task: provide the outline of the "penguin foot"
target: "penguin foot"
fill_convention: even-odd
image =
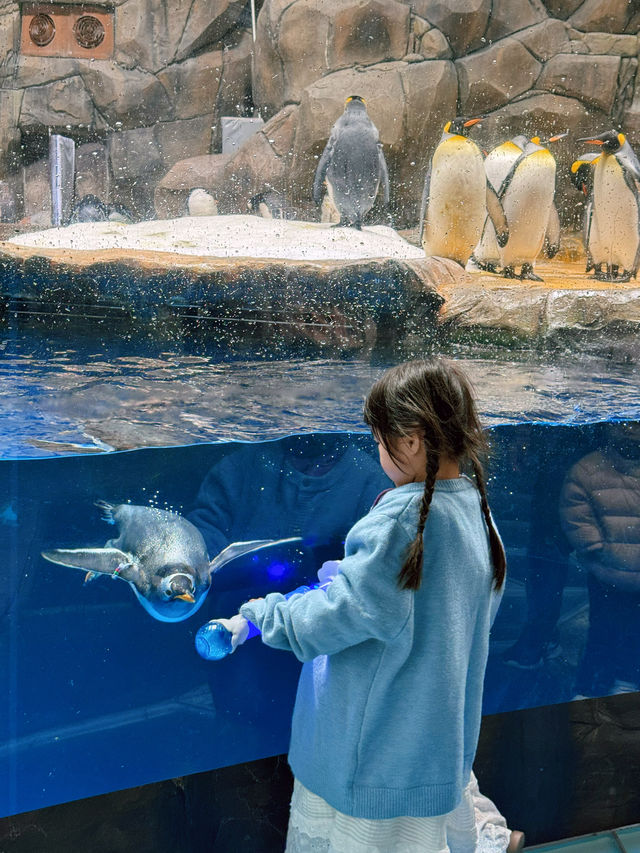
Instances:
[[[507,267],[503,267],[502,271],[502,275],[505,277],[510,278],[517,278],[514,267],[510,266]]]
[[[596,271],[592,278],[599,281],[610,283],[621,283],[630,282],[632,275],[632,273],[628,271],[623,271],[623,273],[615,276],[613,273],[609,272]]]
[[[520,279],[523,280],[529,280],[541,282],[543,279],[534,273],[533,268],[531,264],[523,264],[521,268]]]

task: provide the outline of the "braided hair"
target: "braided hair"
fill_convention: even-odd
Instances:
[[[481,508],[488,529],[493,568],[493,584],[497,591],[503,586],[506,572],[506,558],[503,546],[492,520],[488,502],[484,472],[481,457],[487,452],[487,442],[478,417],[470,382],[458,366],[443,359],[410,361],[391,368],[374,384],[365,401],[364,420],[396,465],[400,464],[396,451],[396,440],[417,433],[422,437],[426,454],[426,472],[416,535],[408,550],[398,578],[399,588],[417,590],[421,584],[423,560],[423,534],[433,495],[441,456],[463,463],[470,463],[480,496]]]

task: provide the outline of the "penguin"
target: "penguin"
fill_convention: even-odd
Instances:
[[[325,182],[330,201],[340,214],[339,226],[349,226],[360,230],[364,218],[373,206],[381,186],[385,207],[389,202],[389,180],[387,167],[378,131],[368,115],[364,99],[358,95],[351,95],[346,99],[344,112],[332,127],[330,136],[316,169],[313,188],[313,198],[317,205],[321,203]]]
[[[108,220],[108,208],[98,197],[92,194],[85,194],[74,204],[69,221],[72,224],[88,222],[102,222]]]
[[[590,152],[582,155],[571,164],[571,179],[573,184],[586,198],[583,220],[583,241],[587,258],[585,272],[589,272],[593,269],[596,277],[602,274],[602,266],[606,261],[602,243],[599,239],[597,228],[593,215],[593,175],[596,162],[601,156],[599,152]]]
[[[132,224],[135,218],[132,212],[122,204],[114,203],[107,206],[107,217],[109,222],[118,222],[124,224]]]
[[[636,181],[640,181],[640,163],[624,134],[615,130],[610,130],[598,136],[583,138],[577,141],[599,145],[603,150],[594,161],[591,221],[591,228],[595,228],[600,255],[592,257],[596,278],[606,281],[629,281],[631,277],[636,277],[640,259],[640,208]],[[600,263],[607,267],[603,273]],[[591,233],[588,240],[591,245]]]
[[[427,256],[437,255],[450,258],[465,266],[481,236],[487,212],[494,224],[499,244],[504,245],[508,239],[508,225],[502,207],[495,191],[487,179],[482,154],[478,146],[467,137],[468,129],[478,123],[480,118],[466,119],[462,117],[457,117],[445,125],[442,137],[434,152],[425,181],[421,205],[420,228],[422,245]]]
[[[218,214],[218,209],[217,202],[211,194],[202,188],[198,187],[191,190],[187,199],[186,207],[188,216],[214,216]]]
[[[509,226],[510,241],[499,250],[503,276],[516,278],[515,267],[520,266],[520,278],[538,281],[543,280],[534,273],[534,263],[543,248],[548,233],[551,237],[548,248],[549,256],[555,254],[559,246],[559,220],[554,206],[556,163],[552,154],[541,142],[540,138],[535,136],[526,144],[521,154],[515,161],[500,187],[499,194]],[[551,137],[547,142],[563,138],[566,134]]]
[[[268,219],[292,220],[296,219],[296,212],[281,193],[274,190],[266,190],[253,196],[249,199],[248,206],[251,213],[255,214]]]
[[[232,543],[210,561],[202,534],[193,524],[177,513],[152,507],[127,504],[114,505],[100,500],[96,505],[103,511],[103,520],[118,527],[118,536],[107,541],[103,548],[52,549],[41,552],[44,559],[57,564],[87,571],[85,581],[90,581],[102,574],[128,582],[141,605],[155,619],[162,622],[180,622],[192,616],[202,605],[209,590],[213,573],[238,556],[277,544],[299,541],[297,537],[278,540],[256,540]]]

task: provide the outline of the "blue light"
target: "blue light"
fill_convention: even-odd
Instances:
[[[270,580],[279,580],[286,576],[289,572],[289,568],[286,564],[282,563],[275,563],[270,565],[267,569],[267,574]]]

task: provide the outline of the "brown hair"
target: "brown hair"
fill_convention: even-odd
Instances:
[[[395,441],[416,432],[422,436],[426,453],[426,475],[416,536],[411,544],[398,577],[398,585],[404,589],[419,589],[422,577],[423,551],[423,533],[433,494],[441,455],[461,463],[470,461],[480,495],[482,512],[488,529],[493,567],[494,587],[497,591],[503,586],[506,570],[506,558],[504,548],[493,523],[488,504],[483,466],[480,459],[487,450],[487,442],[478,417],[471,385],[464,373],[454,363],[441,359],[410,361],[391,368],[374,384],[365,401],[364,420],[396,464]]]

